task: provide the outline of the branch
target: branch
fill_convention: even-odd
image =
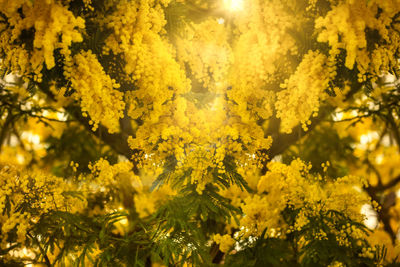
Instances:
[[[388,233],[391,239],[393,244],[395,243],[396,239],[396,234],[392,228],[390,224],[390,220],[391,218],[389,214],[389,210],[391,206],[395,203],[391,203],[394,201],[390,201],[390,199],[393,195],[394,191],[385,198],[384,203],[381,203],[378,198],[375,191],[374,192],[373,187],[364,187],[364,189],[368,194],[371,198],[373,200],[378,203],[381,207],[381,209],[377,211],[379,220],[382,221],[384,230]],[[389,203],[390,205],[386,204]]]
[[[308,131],[304,131],[301,125],[298,125],[293,129],[291,134],[277,133],[271,133],[273,140],[272,146],[269,149],[267,154],[271,160],[275,156],[280,154],[286,150],[290,146],[295,143],[322,122],[326,117],[328,115],[336,109],[332,106],[326,106],[324,109],[320,110],[318,116],[311,119],[312,123],[308,128]]]
[[[129,135],[127,133],[123,132],[111,134],[109,133],[107,128],[102,125],[99,125],[96,131],[92,131],[92,127],[89,123],[89,117],[83,117],[80,108],[71,104],[70,106],[65,107],[65,110],[86,128],[86,129],[112,148],[117,153],[124,156],[129,160],[133,162],[134,168],[133,170],[137,175],[138,171],[136,163],[132,159],[133,155],[139,151],[133,150],[129,147],[128,143],[128,139]]]
[[[271,120],[272,124],[269,128],[266,134],[272,137],[273,141],[271,147],[267,149],[260,150],[268,155],[268,160],[263,164],[263,168],[261,172],[263,175],[267,171],[266,164],[274,157],[282,153],[289,147],[294,144],[308,133],[323,121],[325,120],[327,116],[333,112],[337,107],[327,104],[319,110],[318,116],[311,118],[311,124],[312,125],[308,126],[308,131],[304,131],[301,125],[298,125],[293,129],[291,134],[279,133],[279,120],[275,119]],[[355,82],[352,87],[350,91],[346,96],[346,100],[350,99],[350,98],[362,88],[363,84]]]
[[[127,143],[128,135],[123,132],[112,134],[109,133],[107,128],[103,125],[99,125],[96,131],[92,131],[92,127],[89,123],[89,117],[83,117],[80,108],[71,104],[70,106],[65,107],[65,110],[72,116],[88,130],[93,134],[111,147],[118,153],[125,156],[130,159],[133,154]]]
[[[139,151],[130,149],[127,139],[128,141],[129,134],[121,130],[121,133],[110,134],[105,126],[99,125],[96,131],[92,131],[92,127],[89,123],[89,117],[83,117],[80,107],[74,104],[71,104],[63,108],[90,132],[106,144],[110,146],[114,151],[121,155],[125,156],[128,160],[132,161],[134,167],[133,170],[136,174],[138,173],[137,164],[132,160],[132,156]],[[54,101],[56,100],[52,92],[45,86],[38,86],[41,91],[45,93],[48,97]]]
[[[398,176],[385,185],[383,185],[377,189],[379,190],[377,191],[383,191],[391,188],[395,186],[399,183],[400,183],[400,175]]]
[[[391,181],[384,185],[383,184],[379,184],[376,186],[368,186],[368,190],[373,193],[380,193],[384,191],[392,188],[398,184],[400,183],[400,175],[398,175],[398,176],[391,180]]]
[[[387,116],[388,123],[389,123],[391,127],[390,127],[392,131],[397,144],[400,149],[400,133],[398,125],[397,125],[395,120],[390,110]]]
[[[382,183],[382,177],[381,175],[375,166],[370,162],[368,158],[367,157],[365,161],[370,168],[376,175],[378,179],[378,183],[377,187],[381,187],[383,186]]]
[[[14,117],[11,111],[12,110],[8,110],[8,114],[0,132],[0,153],[4,141],[6,137],[7,133],[9,130],[9,125],[12,124]]]

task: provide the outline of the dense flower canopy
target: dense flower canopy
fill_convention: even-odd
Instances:
[[[215,264],[233,266],[372,266],[395,263],[400,255],[400,201],[396,200],[400,187],[400,89],[400,1],[395,0],[99,0],[0,0],[0,223],[0,265],[67,266],[211,266]]]

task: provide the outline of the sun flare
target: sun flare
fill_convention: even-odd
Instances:
[[[234,12],[242,10],[244,5],[244,0],[224,0],[224,4],[227,9]]]

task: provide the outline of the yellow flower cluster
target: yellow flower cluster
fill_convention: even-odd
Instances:
[[[29,75],[33,73],[35,78],[40,82],[41,80],[41,71],[43,67],[43,61],[48,69],[55,67],[55,61],[53,53],[55,49],[60,49],[61,53],[66,57],[70,57],[70,52],[69,48],[72,42],[80,42],[83,40],[80,32],[85,26],[85,22],[82,18],[74,16],[72,12],[68,10],[68,6],[62,5],[60,1],[54,0],[36,0],[34,1],[0,1],[0,11],[7,16],[9,26],[2,25],[5,27],[0,40],[0,50],[2,54],[2,65],[21,75]],[[15,44],[21,35],[23,31],[29,31],[34,30],[33,50],[29,53],[25,45]],[[21,10],[22,16],[18,10]]]
[[[236,29],[236,34],[232,45],[234,60],[229,73],[229,82],[232,87],[227,93],[230,99],[238,105],[231,108],[246,124],[249,120],[258,119],[262,119],[267,120],[272,114],[272,107],[275,100],[275,95],[272,89],[276,87],[275,83],[292,71],[293,67],[287,56],[298,53],[294,38],[286,31],[293,26],[293,15],[289,14],[284,1],[267,1],[257,0],[255,1],[245,1],[245,6],[246,12],[237,16],[234,21]]]
[[[198,186],[197,189],[199,193],[203,190],[206,184],[213,181],[212,174],[207,170],[216,169],[220,173],[224,172],[223,161],[227,153],[243,163],[249,160],[249,154],[255,154],[258,149],[267,148],[271,145],[271,138],[265,138],[263,130],[254,122],[247,124],[241,123],[239,118],[235,117],[229,118],[228,102],[222,97],[216,97],[212,103],[210,109],[199,108],[192,102],[180,96],[171,103],[169,116],[163,116],[157,124],[144,124],[136,131],[136,138],[130,138],[128,141],[131,148],[142,148],[147,157],[143,162],[143,169],[157,167],[164,162],[166,157],[173,154],[178,162],[176,177],[180,173],[189,172],[191,176],[189,180]]]
[[[18,242],[24,244],[27,232],[30,228],[31,224],[38,221],[41,215],[46,213],[51,210],[59,210],[75,212],[86,205],[82,199],[69,197],[64,193],[74,189],[61,178],[37,172],[32,172],[20,171],[17,167],[13,166],[4,165],[0,163],[0,224],[2,235],[1,243],[0,244],[1,248],[6,248],[7,244],[7,236],[10,231],[17,229]]]
[[[345,66],[350,69],[353,69],[355,63],[357,63],[357,67],[360,72],[359,78],[360,82],[366,80],[366,75],[373,77],[389,71],[391,67],[396,68],[398,63],[394,56],[400,45],[400,36],[397,27],[391,24],[393,18],[400,10],[400,6],[398,1],[386,0],[381,1],[338,1],[328,13],[325,17],[320,17],[315,21],[317,30],[319,30],[318,41],[323,42],[327,42],[331,48],[330,55],[337,55],[340,49],[346,50],[346,57]],[[385,41],[385,45],[367,44],[367,33],[379,34]]]
[[[347,176],[331,181],[326,180],[318,176],[316,177],[308,173],[311,167],[298,159],[293,161],[288,165],[277,162],[271,162],[268,166],[269,171],[259,179],[257,187],[257,194],[246,194],[242,195],[242,200],[236,201],[234,193],[223,193],[227,197],[233,197],[234,205],[240,205],[243,212],[240,222],[236,227],[241,229],[239,233],[240,238],[246,238],[250,236],[259,236],[265,228],[267,230],[267,235],[275,237],[283,237],[288,233],[301,230],[310,222],[310,218],[318,216],[322,212],[326,212],[333,210],[340,212],[358,222],[362,222],[364,218],[361,212],[361,206],[370,202],[369,197],[356,188],[365,186],[365,181],[357,177]],[[338,243],[344,246],[350,245],[349,241],[349,237],[356,238],[366,238],[365,233],[361,230],[351,225],[347,225],[337,231],[333,226],[330,230],[337,233]],[[299,210],[299,212],[293,226],[285,225],[282,213],[287,206]],[[326,239],[326,233],[319,230],[314,233],[316,239]],[[226,191],[233,191],[231,188]]]
[[[284,1],[270,1],[256,0],[256,1],[246,1],[246,12],[237,18],[235,21],[238,33],[237,40],[233,45],[234,57],[234,63],[231,77],[233,87],[237,87],[243,90],[246,89],[255,90],[260,87],[264,87],[267,83],[274,80],[273,75],[282,67],[281,64],[287,64],[287,62],[281,62],[283,56],[285,56],[289,53],[296,53],[296,48],[294,39],[286,32],[288,28],[293,27],[293,17],[289,14]]]
[[[137,213],[139,214],[139,217],[143,218],[153,214],[157,209],[161,205],[167,201],[170,197],[175,195],[177,193],[168,186],[169,185],[164,185],[156,190],[150,192],[147,187],[139,188],[138,193],[134,195],[134,201]]]
[[[139,2],[133,1],[120,1],[117,6],[116,11],[103,22],[104,27],[111,28],[114,32],[107,38],[104,53],[122,54],[125,61],[124,68],[127,80],[134,83],[135,87],[130,96],[131,105],[129,114],[134,119],[139,118],[150,124],[156,123],[159,119],[159,117],[167,113],[168,109],[165,104],[170,101],[174,94],[177,95],[187,92],[190,88],[190,82],[186,77],[184,71],[177,62],[174,57],[175,53],[174,49],[163,35],[163,28],[165,24],[163,5],[167,5],[169,1],[161,1],[148,0]]]
[[[343,263],[338,261],[336,261],[332,262],[332,263],[327,266],[329,267],[343,267],[347,266]]]
[[[240,220],[239,226],[242,228],[241,232],[241,236],[245,238],[251,235],[256,236],[260,236],[264,229],[268,227],[267,234],[270,235],[279,227],[283,227],[281,220],[280,213],[286,206],[286,202],[270,201],[272,197],[267,198],[256,194],[247,197],[243,202],[241,206],[244,216]]]
[[[225,235],[216,234],[213,239],[218,245],[219,243],[219,248],[222,252],[227,253],[233,246],[236,242],[231,236],[227,234]]]
[[[376,248],[374,247],[375,248],[369,247],[365,248],[362,248],[362,252],[358,255],[361,257],[374,258],[376,252]]]
[[[231,48],[228,42],[229,35],[225,25],[220,23],[215,19],[209,19],[198,24],[192,23],[186,27],[184,32],[182,33],[183,37],[177,39],[177,56],[183,68],[187,63],[194,77],[204,88],[210,92],[220,92],[225,90],[229,85],[227,79],[229,69],[233,61],[233,57]],[[202,88],[193,88],[194,91],[198,91]]]
[[[97,129],[99,123],[101,123],[108,128],[109,133],[119,132],[119,118],[123,118],[123,111],[126,103],[123,100],[123,93],[117,90],[119,88],[119,84],[108,75],[105,72],[102,66],[94,54],[90,51],[82,51],[73,57],[73,61],[71,66],[65,66],[64,75],[69,78],[72,88],[76,90],[74,97],[80,101],[81,108],[84,116],[89,115],[91,119],[90,123],[93,125],[93,130]]]
[[[366,238],[366,236],[365,232],[355,226],[348,223],[348,224],[342,226],[342,229],[336,233],[335,234],[336,240],[340,246],[350,247],[351,245],[351,241],[350,243],[349,238],[350,236],[354,238],[359,239]]]
[[[92,173],[94,177],[95,184],[106,188],[110,188],[118,182],[118,178],[123,178],[127,177],[129,181],[128,181],[131,185],[140,186],[141,184],[139,177],[134,174],[132,170],[134,165],[128,161],[124,162],[120,162],[112,165],[106,159],[102,158],[92,164],[91,162],[88,166]]]
[[[277,100],[275,104],[277,112],[277,117],[281,119],[281,129],[283,132],[290,133],[293,127],[297,125],[300,121],[302,124],[304,129],[307,129],[307,124],[310,124],[309,118],[312,114],[316,115],[319,109],[320,100],[325,98],[324,90],[328,88],[329,78],[330,78],[325,66],[327,58],[322,54],[318,52],[309,51],[303,58],[296,70],[282,86],[285,89],[277,93]]]
[[[89,168],[92,173],[92,179],[88,181],[88,190],[92,192],[97,191],[107,192],[114,189],[119,186],[126,186],[132,188],[133,198],[125,201],[133,201],[136,211],[141,218],[144,218],[154,213],[158,207],[176,193],[167,183],[163,185],[156,190],[150,191],[150,187],[158,173],[149,176],[143,175],[139,177],[132,172],[133,165],[130,161],[125,161],[114,164],[110,164],[108,160],[102,158],[92,164],[89,164]],[[107,207],[112,209],[112,204]],[[125,190],[122,187],[121,190]]]
[[[52,0],[34,0],[32,8],[25,6],[22,7],[25,18],[21,21],[21,25],[24,29],[28,29],[34,26],[35,32],[35,38],[33,44],[34,48],[43,53],[44,60],[48,69],[54,68],[55,64],[53,52],[56,48],[61,48],[65,53],[69,53],[68,47],[70,46],[72,42],[81,42],[83,39],[78,29],[84,29],[85,25],[84,19],[75,16],[67,8],[56,1]]]

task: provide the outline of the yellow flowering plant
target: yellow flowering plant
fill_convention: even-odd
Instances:
[[[396,0],[139,0],[0,0],[0,265],[11,266],[247,266],[383,266],[397,263],[400,256],[398,191],[400,183],[400,108],[399,62],[400,50],[400,2]]]

